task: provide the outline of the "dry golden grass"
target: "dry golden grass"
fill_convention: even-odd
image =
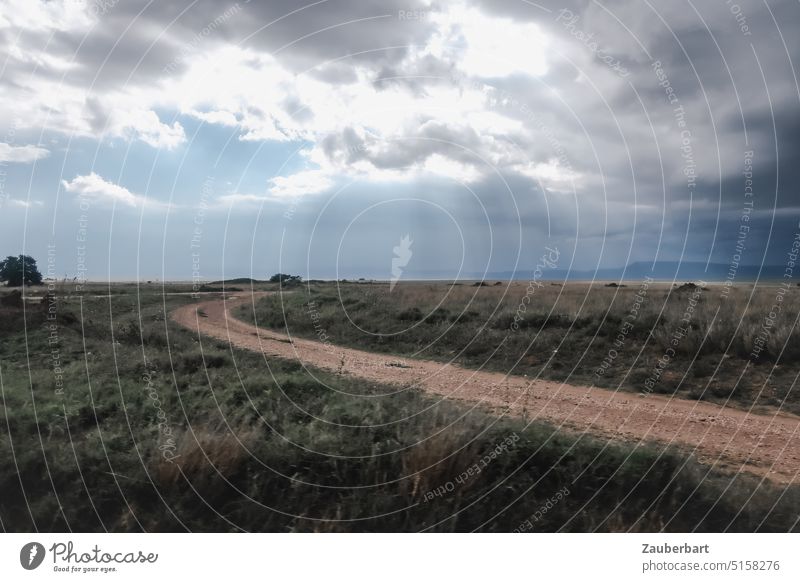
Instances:
[[[405,451],[402,456],[403,473],[414,477],[403,482],[404,492],[412,503],[422,502],[426,494],[453,480],[478,459],[486,443],[478,437],[485,425],[485,419],[475,417],[456,424],[446,424],[442,422],[434,422],[422,432],[432,435],[420,446],[415,446]],[[465,494],[476,481],[467,481],[458,490],[459,495]]]
[[[213,428],[204,426],[188,430],[183,430],[175,437],[176,448],[166,456],[162,455],[158,462],[154,464],[153,473],[154,481],[162,486],[174,486],[184,478],[195,484],[199,482],[210,482],[219,477],[228,479],[236,474],[251,455],[250,451],[261,436],[261,432],[258,428],[251,426],[237,427],[233,433],[224,424]]]

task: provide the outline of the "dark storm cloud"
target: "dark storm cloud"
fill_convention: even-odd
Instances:
[[[768,8],[772,9],[779,24],[797,21],[797,6],[787,1],[769,6],[756,2],[740,2],[750,34],[744,35],[735,16],[724,3],[694,3],[706,23],[685,2],[649,6],[642,2],[605,2],[606,6],[641,40],[649,56],[615,19],[592,3],[569,8],[579,18],[574,27],[615,50],[631,71],[630,77],[599,94],[584,85],[584,89],[560,68],[558,79],[559,92],[579,120],[586,140],[573,140],[570,149],[575,167],[596,177],[588,183],[597,196],[601,180],[607,186],[612,198],[633,200],[634,188],[639,202],[652,203],[664,198],[673,203],[691,198],[715,202],[724,207],[736,207],[740,202],[739,189],[730,185],[740,184],[744,150],[756,150],[756,174],[766,189],[774,188],[776,168],[782,165],[778,206],[797,204],[798,176],[791,163],[786,163],[797,148],[797,121],[800,117],[795,74],[790,57],[799,54],[797,36],[784,33],[788,54]],[[506,14],[532,19],[557,36],[569,38],[569,31],[550,14],[506,2],[488,3]],[[673,110],[682,105],[687,128],[691,133],[692,156],[699,179],[694,190],[687,188],[680,171],[687,161],[681,157],[681,134]],[[528,80],[508,90],[529,100],[536,111],[553,110],[553,100],[537,100]],[[660,61],[678,100],[670,105],[650,63]],[[715,223],[719,207],[706,204],[694,212]],[[594,142],[600,163],[594,164],[589,143]],[[666,191],[661,185],[661,165],[666,176]],[[638,93],[638,97],[625,83],[629,81]],[[742,120],[747,124],[747,144]]]
[[[136,18],[139,26],[165,33],[176,40],[190,40],[213,25],[215,38],[228,43],[255,48],[279,55],[300,71],[337,57],[351,55],[354,62],[383,62],[396,60],[404,55],[406,45],[424,42],[433,29],[425,16],[427,10],[424,3],[414,0],[369,0],[358,2],[343,0],[323,0],[298,2],[293,0],[222,2],[206,0],[149,3],[142,0],[122,2],[109,12],[110,25],[113,30]],[[230,18],[220,19],[224,14],[230,14]],[[384,50],[388,47],[401,47],[396,49]]]

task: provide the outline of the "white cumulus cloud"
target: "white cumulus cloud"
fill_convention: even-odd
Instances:
[[[71,181],[62,180],[62,185],[66,191],[96,201],[115,201],[132,207],[136,207],[146,203],[146,199],[139,195],[133,193],[121,186],[108,181],[93,172],[88,175],[77,176]]]
[[[279,176],[271,179],[269,189],[271,195],[275,197],[290,197],[318,193],[326,190],[333,185],[333,181],[328,173],[323,170],[306,170],[287,176]]]
[[[6,162],[29,163],[47,157],[51,153],[47,149],[36,146],[27,145],[25,146],[13,146],[7,143],[0,142],[0,162]]]

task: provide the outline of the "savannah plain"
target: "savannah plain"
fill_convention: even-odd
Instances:
[[[0,440],[0,517],[5,530],[24,531],[797,531],[800,446],[798,439],[798,288],[778,283],[742,284],[627,282],[622,284],[529,282],[415,282],[325,281],[272,283],[238,279],[194,288],[187,284],[92,284],[78,291],[63,283],[48,297],[44,287],[29,287],[21,305],[8,298],[0,309],[0,385],[4,439]]]

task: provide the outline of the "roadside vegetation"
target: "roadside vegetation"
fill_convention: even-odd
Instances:
[[[57,297],[55,301],[0,307],[0,524],[5,531],[514,531],[717,531],[796,530],[797,488],[778,488],[749,476],[732,477],[713,472],[676,452],[653,447],[611,444],[548,426],[492,416],[458,403],[437,401],[421,393],[372,384],[235,349],[172,325],[168,311],[191,300],[189,296],[161,295],[161,286],[117,286],[110,292]],[[387,312],[371,306],[367,287],[352,287],[346,294],[364,326],[381,312],[389,325],[406,325],[403,303],[389,310],[385,299],[374,299]],[[321,287],[313,293],[333,330],[339,329],[332,318],[336,287]],[[283,295],[290,312],[303,309],[303,294]],[[415,303],[423,311],[427,292],[423,287]],[[402,343],[381,345],[380,349],[401,351]]]
[[[399,283],[392,291],[386,283],[313,283],[283,294],[264,297],[256,307],[244,306],[238,316],[258,325],[313,339],[323,330],[331,343],[387,353],[453,362],[466,366],[573,383],[633,391],[669,394],[744,407],[777,407],[800,414],[800,393],[795,383],[800,369],[800,335],[795,318],[800,309],[800,288],[763,284],[754,291],[750,283],[726,290],[720,285],[637,283],[618,285],[537,282],[533,287],[525,283]]]

